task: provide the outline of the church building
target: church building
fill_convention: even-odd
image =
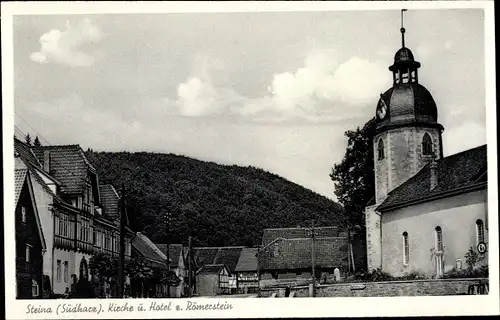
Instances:
[[[432,95],[419,81],[418,72],[420,65],[409,48],[405,47],[405,29],[401,27],[402,47],[395,53],[393,66],[388,67],[393,76],[393,86],[381,95],[376,107],[376,134],[373,140],[375,177],[375,202],[365,208],[368,270],[379,269],[396,277],[415,272],[430,277],[441,277],[445,272],[469,267],[465,258],[470,249],[478,254],[478,264],[487,264],[488,227],[487,210],[487,149],[485,144],[444,158],[442,136],[444,128],[438,121],[438,109]]]

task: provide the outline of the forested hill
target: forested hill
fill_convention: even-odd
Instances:
[[[329,199],[274,174],[252,167],[226,166],[171,154],[114,152],[94,152],[90,150],[85,153],[97,168],[101,184],[112,183],[119,192],[123,182],[127,191],[127,198],[132,227],[135,231],[142,231],[155,242],[166,242],[166,224],[163,218],[167,212],[171,212],[171,243],[186,243],[190,234],[196,238],[194,245],[213,246],[240,245],[251,246],[260,243],[263,228],[309,226],[313,217],[317,226],[336,225],[343,210],[341,206]]]

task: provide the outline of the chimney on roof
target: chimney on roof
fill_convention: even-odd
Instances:
[[[43,168],[46,172],[50,172],[50,152],[49,150],[45,150],[44,153],[44,157]]]
[[[436,158],[434,155],[429,165],[430,171],[430,190],[433,190],[438,184],[438,163],[436,162]]]

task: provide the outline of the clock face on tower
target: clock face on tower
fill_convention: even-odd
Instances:
[[[381,120],[385,118],[387,111],[387,109],[386,105],[383,105],[379,107],[377,111],[377,115]]]

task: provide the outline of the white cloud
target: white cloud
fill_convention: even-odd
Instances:
[[[378,95],[389,86],[389,78],[387,70],[383,64],[369,61],[354,57],[342,63],[338,62],[334,51],[329,50],[311,52],[304,61],[304,66],[293,72],[286,72],[273,75],[271,82],[268,88],[268,95],[255,98],[244,97],[230,88],[215,87],[210,77],[207,66],[211,66],[207,57],[198,58],[195,67],[197,75],[178,85],[176,105],[169,104],[169,111],[186,116],[206,116],[216,114],[222,114],[242,117],[258,121],[281,121],[293,119],[300,119],[310,121],[328,121],[337,120],[348,117],[357,117],[371,111],[368,107],[376,101]]]
[[[50,62],[72,67],[88,67],[94,64],[96,59],[95,53],[88,53],[83,51],[82,47],[85,45],[94,44],[98,42],[103,38],[103,34],[99,28],[93,25],[90,20],[87,19],[75,26],[71,26],[68,22],[64,31],[55,29],[43,34],[40,38],[41,47],[39,52],[33,52],[30,56],[31,60],[38,63],[48,63]]]

